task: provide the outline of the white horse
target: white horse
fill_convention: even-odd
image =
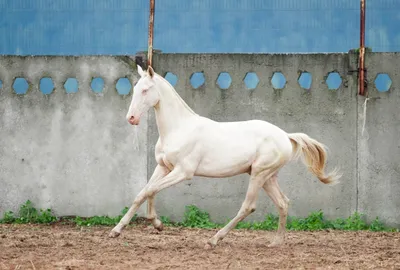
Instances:
[[[224,227],[208,240],[206,248],[214,247],[222,239],[242,220],[255,210],[259,189],[263,188],[279,210],[279,224],[275,238],[269,246],[276,246],[284,243],[289,199],[282,192],[278,184],[278,171],[291,159],[304,155],[303,160],[311,172],[315,174],[322,183],[328,184],[337,182],[339,176],[336,169],[329,174],[325,174],[324,170],[326,158],[325,146],[303,133],[294,133],[288,134],[273,124],[259,120],[255,120],[235,122],[217,122],[196,114],[182,99],[170,84],[150,67],[145,73],[141,67],[137,66],[140,78],[135,86],[129,110],[126,116],[130,124],[138,125],[141,117],[150,107],[154,107],[159,136],[155,149],[155,158],[158,164],[152,176],[146,185],[136,197],[132,206],[110,233],[109,237],[117,237],[129,222],[142,203],[147,199],[148,203],[148,210],[147,217],[156,229],[162,231],[163,225],[157,216],[154,204],[154,196],[162,190],[186,180],[190,180],[195,176],[215,178],[229,177],[240,174],[247,173],[250,177],[247,193],[238,214]]]

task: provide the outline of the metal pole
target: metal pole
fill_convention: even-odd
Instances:
[[[360,0],[360,39],[359,60],[359,94],[364,96],[365,94],[365,87],[364,83],[365,75],[365,5],[366,0]]]
[[[154,16],[155,4],[155,0],[150,0],[150,12],[149,19],[148,38],[148,53],[147,66],[152,66],[153,47],[153,42],[154,24]]]

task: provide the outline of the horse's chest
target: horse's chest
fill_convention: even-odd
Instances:
[[[156,160],[158,164],[167,168],[171,171],[172,171],[175,165],[176,164],[174,164],[168,160],[168,159],[165,154],[161,154],[156,157]]]
[[[177,162],[179,153],[180,153],[180,149],[176,147],[172,147],[167,145],[168,146],[161,146],[158,150],[156,154],[156,159],[157,163],[168,168],[169,170],[173,169]]]

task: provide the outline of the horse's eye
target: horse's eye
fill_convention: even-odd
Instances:
[[[146,94],[148,90],[149,89],[143,89],[142,92],[142,94]]]

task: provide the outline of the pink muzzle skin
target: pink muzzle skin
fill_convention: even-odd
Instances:
[[[128,119],[128,122],[132,125],[137,125],[139,124],[140,120],[139,118],[134,118],[136,117],[132,116]]]

